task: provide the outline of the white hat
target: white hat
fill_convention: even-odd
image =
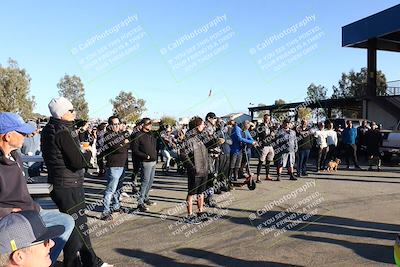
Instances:
[[[53,98],[48,105],[51,115],[55,118],[59,119],[70,110],[74,109],[73,108],[73,106],[71,102],[67,99],[63,97],[59,97],[57,98]]]

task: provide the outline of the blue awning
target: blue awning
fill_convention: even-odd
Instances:
[[[400,52],[400,4],[357,21],[342,27],[342,46],[345,47],[368,48],[368,40],[376,39],[377,50],[393,51]]]

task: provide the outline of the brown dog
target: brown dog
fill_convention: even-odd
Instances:
[[[331,172],[332,171],[337,171],[338,166],[340,165],[341,161],[340,159],[336,159],[335,161],[331,161],[326,165],[328,166],[327,171]]]

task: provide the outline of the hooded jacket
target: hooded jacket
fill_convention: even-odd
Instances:
[[[84,168],[88,166],[91,158],[91,153],[89,152],[82,153],[78,137],[74,130],[74,122],[65,121],[51,117],[49,122],[43,129],[41,135],[41,147],[43,158],[48,170],[49,183],[52,183],[56,187],[66,187],[64,188],[80,187],[83,185],[84,177]]]

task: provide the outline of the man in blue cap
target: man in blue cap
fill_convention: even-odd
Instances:
[[[20,116],[14,113],[6,112],[0,113],[0,218],[1,218],[13,212],[28,210],[36,210],[41,216],[47,227],[55,225],[63,225],[66,231],[59,237],[55,239],[55,246],[51,249],[50,256],[54,263],[68,239],[75,225],[72,217],[57,210],[43,210],[38,204],[34,202],[28,191],[21,159],[17,151],[23,145],[25,136],[32,133],[35,129],[29,124],[24,122]]]
[[[0,253],[6,257],[0,263],[1,266],[10,267],[51,267],[52,261],[49,254],[55,243],[52,239],[64,234],[65,227],[61,225],[57,225],[46,227],[42,219],[37,211],[22,211],[17,213],[11,213],[0,220]]]

